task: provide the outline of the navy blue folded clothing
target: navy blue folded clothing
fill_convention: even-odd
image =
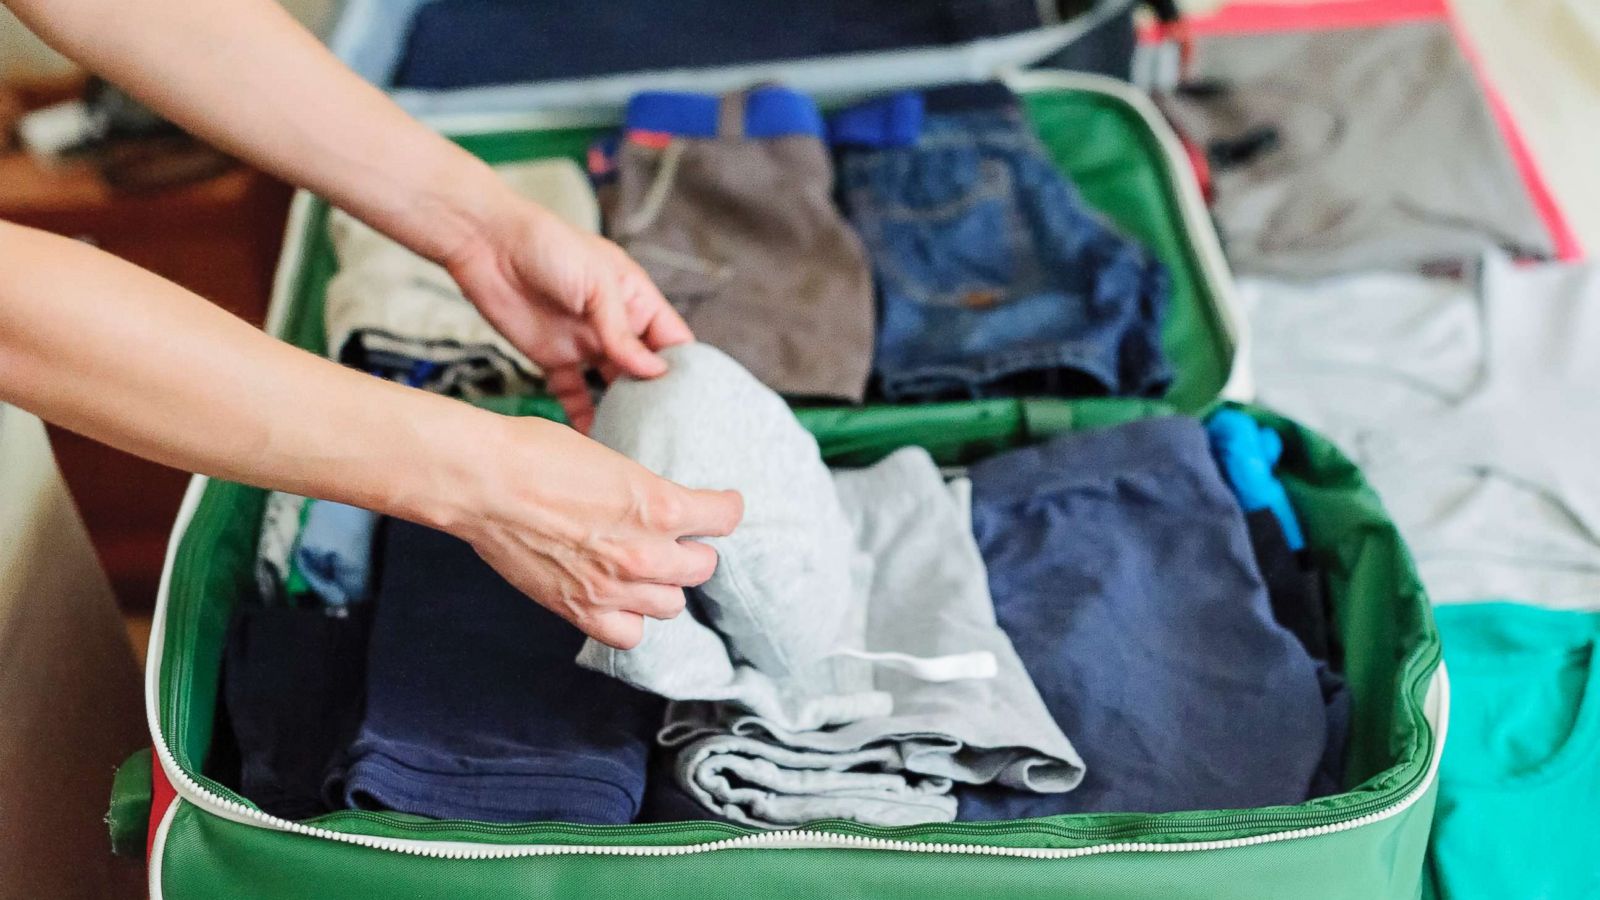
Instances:
[[[367,672],[367,705],[344,786],[344,801],[353,808],[388,809],[434,817],[494,822],[553,821],[598,824],[627,824],[640,809],[651,743],[662,721],[663,701],[575,664],[583,634],[506,583],[466,544],[446,534],[392,519],[385,529]]]
[[[1345,789],[1347,746],[1351,724],[1351,698],[1346,679],[1324,662],[1318,661],[1316,670],[1326,715],[1326,732],[1323,755],[1320,760],[1309,790],[1308,799],[1340,793]]]
[[[603,3],[531,3],[526,0],[434,0],[419,6],[393,77],[396,87],[444,89],[670,69],[682,69],[956,43],[1032,28],[1056,19],[1054,11],[1047,22],[1037,0],[786,0],[751,3],[746,0],[609,0]]]
[[[269,814],[291,819],[307,818],[334,810],[325,786],[339,783],[347,748],[361,720],[368,623],[360,608],[333,615],[320,608],[266,607],[242,604],[235,609],[224,654],[222,674],[223,707],[239,753],[239,792]]]
[[[1054,717],[1081,752],[1087,771],[1082,785],[1067,794],[1041,795],[990,787],[961,790],[959,817],[966,819],[1005,819],[1080,812],[1153,812],[1254,807],[1304,801],[1324,760],[1328,723],[1316,663],[1296,637],[1276,621],[1250,546],[1243,514],[1212,459],[1203,427],[1192,419],[1164,416],[1104,430],[1064,435],[1047,443],[1002,454],[971,467],[974,530],[986,564],[996,613]]]
[[[1345,749],[1350,717],[1350,698],[1344,677],[1339,673],[1341,653],[1321,570],[1313,562],[1307,550],[1291,550],[1278,515],[1271,509],[1263,508],[1245,513],[1250,543],[1277,621],[1298,638],[1315,663],[1327,713],[1327,734],[1325,754],[1312,784],[1311,797],[1323,796],[1342,791]]]

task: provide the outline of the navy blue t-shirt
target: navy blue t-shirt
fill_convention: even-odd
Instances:
[[[1255,807],[1304,801],[1321,764],[1328,728],[1316,664],[1298,639],[1276,621],[1251,548],[1243,514],[1212,460],[1205,432],[1193,419],[1165,417],[1056,438],[1046,443],[1001,454],[972,467],[974,530],[988,570],[997,615],[1055,718],[1086,760],[1086,780],[1072,793],[1043,795],[992,787],[962,789],[960,818],[982,820],[1088,812],[1154,812]]]

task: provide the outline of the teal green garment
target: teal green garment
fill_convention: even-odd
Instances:
[[[1435,887],[1440,900],[1574,900],[1600,897],[1600,659],[1596,655],[1600,613],[1557,611],[1506,603],[1446,605],[1435,610],[1452,687],[1449,729],[1440,772],[1440,788],[1432,845]]]

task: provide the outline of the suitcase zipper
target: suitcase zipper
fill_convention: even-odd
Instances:
[[[815,828],[754,832],[716,823],[615,826],[538,826],[506,829],[493,826],[452,823],[440,826],[458,833],[478,831],[486,835],[554,834],[602,838],[649,834],[703,834],[709,829],[726,829],[728,838],[674,845],[499,844],[389,837],[343,832],[278,817],[212,791],[179,765],[158,717],[160,672],[164,661],[172,571],[179,561],[178,545],[196,515],[208,480],[197,477],[191,484],[175,526],[154,618],[145,686],[148,722],[158,761],[179,799],[226,819],[258,827],[409,855],[456,859],[491,859],[570,854],[636,856],[673,856],[733,849],[808,849],[827,848],[1060,859],[1119,852],[1182,852],[1221,849],[1319,836],[1359,828],[1399,815],[1424,797],[1437,774],[1446,710],[1442,708],[1429,766],[1394,793],[1340,810],[1222,813],[1184,821],[1165,820],[1158,829],[1162,837],[1263,825],[1288,827],[1248,837],[1159,842],[1132,838],[1151,830],[1151,818],[1094,826],[1064,826],[1045,821],[987,824],[951,823],[902,829],[911,833],[932,829],[971,836],[1025,835],[1098,841],[1087,846],[1066,848],[990,846],[968,842],[915,840],[879,833],[851,833],[864,827],[843,822],[829,823],[829,831]],[[1418,649],[1423,658],[1410,661],[1419,671],[1404,688],[1410,697],[1434,669],[1440,655],[1437,642]],[[354,812],[341,814],[393,826],[403,822],[387,814]],[[429,827],[408,821],[402,825],[425,834]],[[1448,690],[1441,691],[1442,705],[1448,706]],[[165,815],[169,820],[177,808],[176,800]],[[182,714],[175,699],[171,715]]]
[[[736,849],[842,849],[995,856],[1035,859],[1065,859],[1112,853],[1145,852],[1195,852],[1245,847],[1328,835],[1372,825],[1403,813],[1427,794],[1437,774],[1438,751],[1422,777],[1398,800],[1355,817],[1239,838],[1172,842],[1120,841],[1073,848],[1027,848],[944,842],[929,842],[806,829],[749,833],[718,840],[682,845],[650,846],[622,846],[561,844],[491,845],[466,842],[393,838],[338,832],[277,817],[210,792],[178,767],[163,736],[155,744],[160,761],[180,800],[226,819],[260,827],[379,850],[431,858],[466,860],[505,859],[556,855],[677,856]],[[1282,815],[1223,817],[1236,826],[1266,819],[1275,822],[1314,821],[1316,814],[1286,814]],[[1048,830],[1036,825],[1018,826],[986,826],[989,833],[1015,834]],[[177,801],[165,812],[161,837],[176,809]],[[1227,823],[1211,822],[1204,827],[1215,828]],[[159,875],[152,870],[153,884]]]

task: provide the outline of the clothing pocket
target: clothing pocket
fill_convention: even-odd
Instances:
[[[983,310],[1000,304],[1037,279],[1040,266],[1018,199],[1013,160],[973,145],[920,149],[912,154],[881,160],[866,189],[874,254],[887,300],[902,298],[926,305]]]

